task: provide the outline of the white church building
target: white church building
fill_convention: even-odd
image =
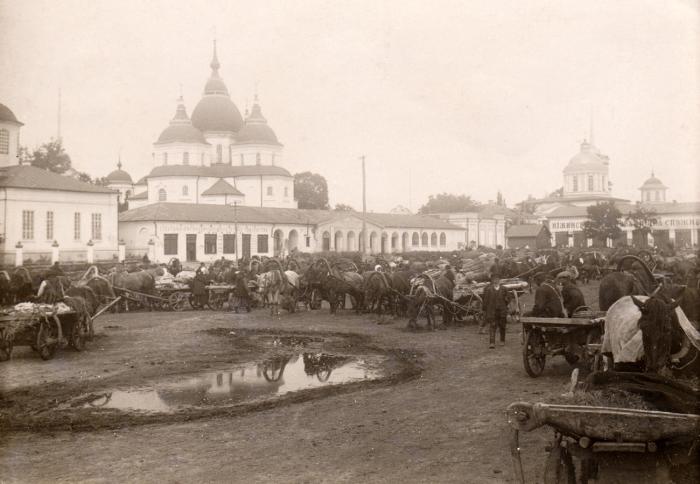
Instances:
[[[129,184],[131,177],[119,167],[108,176],[109,187],[119,191],[127,201],[129,210],[119,215],[119,238],[125,243],[127,256],[137,257],[147,253],[152,261],[167,262],[174,256],[184,261],[210,261],[224,256],[230,258],[257,255],[279,255],[294,250],[306,252],[331,251],[358,251],[361,247],[363,221],[367,231],[365,246],[368,253],[406,252],[412,250],[451,251],[465,244],[464,229],[435,217],[400,214],[382,214],[298,209],[294,194],[294,178],[282,165],[284,152],[283,146],[263,115],[257,95],[250,111],[242,117],[219,73],[220,67],[214,43],[211,71],[201,98],[189,117],[182,96],[178,101],[175,114],[153,145],[151,170],[142,180]]]

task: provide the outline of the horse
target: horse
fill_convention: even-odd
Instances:
[[[631,295],[649,295],[654,289],[656,284],[652,272],[643,260],[636,256],[627,254],[619,257],[617,264],[617,271],[607,274],[601,281],[599,288],[599,306],[602,311],[607,311],[612,305],[616,301],[624,296]],[[624,270],[627,266],[628,270]],[[642,269],[635,268],[635,266]]]
[[[388,277],[384,272],[370,271],[364,279],[364,293],[363,300],[369,312],[376,311],[378,315],[382,315],[384,303],[391,309],[393,296],[392,289]]]
[[[324,258],[320,258],[314,264],[314,272],[320,283],[322,294],[325,294],[330,305],[331,314],[335,314],[341,300],[348,294],[354,301],[354,307],[358,315],[362,307],[364,295],[363,286],[364,281],[361,275],[356,272],[346,271],[341,272],[336,264],[332,265]]]
[[[562,281],[561,295],[564,307],[568,315],[572,316],[576,311],[578,309],[586,306],[585,299],[582,292],[573,281],[566,279]]]
[[[155,284],[156,276],[162,275],[165,271],[161,268],[141,270],[132,273],[124,272],[112,272],[109,276],[108,280],[112,287],[118,290],[124,290],[153,295],[155,292]],[[149,298],[143,298],[143,301],[150,311],[152,308]],[[128,302],[124,301],[126,305],[128,311]]]
[[[262,296],[263,301],[270,306],[270,315],[272,316],[281,314],[279,313],[280,296],[284,290],[287,282],[286,276],[282,270],[281,265],[278,260],[272,259],[277,266],[277,268],[258,274],[257,278],[259,290]]]
[[[411,290],[411,280],[416,274],[407,270],[400,270],[387,274],[387,277],[390,283],[390,288],[393,295],[393,312],[397,315],[406,315],[407,307],[408,296]]]
[[[673,362],[686,355],[688,351],[688,340],[678,318],[685,318],[684,314],[676,310],[680,303],[679,299],[670,303],[657,291],[650,296],[636,295],[624,296],[613,304],[606,313],[606,328],[601,349],[602,354],[612,357],[616,368],[637,370],[641,368],[648,372],[661,373],[668,373]]]
[[[442,326],[452,323],[452,309],[451,304],[453,300],[454,288],[454,274],[450,269],[434,279],[427,275],[419,276],[418,280],[409,303],[407,312],[408,316],[408,320],[407,329],[417,329],[416,323],[418,316],[423,312],[426,316],[428,329],[435,329],[433,310],[433,305],[438,305],[442,307]]]
[[[28,301],[33,297],[35,293],[33,280],[26,267],[22,266],[18,266],[12,272],[10,278],[10,292],[12,295],[12,299],[14,303],[24,302]]]

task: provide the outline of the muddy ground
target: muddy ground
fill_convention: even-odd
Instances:
[[[509,431],[503,410],[513,401],[539,401],[563,393],[572,368],[560,357],[549,361],[542,377],[530,379],[523,370],[520,328],[509,324],[506,347],[488,350],[487,335],[478,335],[475,325],[420,333],[405,331],[405,320],[388,320],[346,312],[332,317],[327,310],[286,314],[272,321],[266,311],[238,315],[205,311],[105,315],[96,321],[97,337],[85,352],[60,351],[53,361],[43,362],[26,347],[16,348],[12,360],[0,365],[0,482],[212,482],[514,482],[508,446]],[[226,367],[264,357],[258,334],[296,334],[321,338],[315,344],[325,352],[386,356],[385,379],[288,395],[273,404],[254,405],[223,412],[188,413],[164,419],[130,415],[96,416],[93,420],[80,411],[68,419],[51,418],[50,406],[69,396],[142,383],[158,377]],[[549,431],[542,429],[520,437],[527,481],[540,483]],[[587,301],[596,302],[597,285],[583,287]],[[523,300],[528,309],[532,303],[529,296]]]

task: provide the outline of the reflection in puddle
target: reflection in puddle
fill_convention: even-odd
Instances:
[[[367,361],[362,359],[352,359],[325,354],[304,353],[289,357],[279,357],[260,363],[253,363],[226,371],[209,372],[183,379],[161,382],[150,388],[143,388],[131,390],[117,390],[99,395],[89,401],[84,408],[107,408],[136,411],[157,412],[170,412],[189,407],[198,407],[230,405],[248,401],[268,399],[291,392],[325,386],[375,379],[381,376],[376,364],[369,366]]]

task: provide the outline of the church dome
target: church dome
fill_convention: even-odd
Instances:
[[[164,144],[176,142],[191,143],[198,143],[207,144],[201,131],[194,127],[187,114],[182,97],[179,97],[176,114],[169,124],[162,132],[155,144]]]
[[[566,172],[591,171],[603,171],[607,169],[607,157],[601,154],[595,146],[584,140],[581,145],[580,152],[571,158],[564,170]]]
[[[109,183],[122,183],[133,184],[132,179],[130,175],[125,171],[121,169],[123,167],[120,160],[117,165],[117,169],[108,174],[106,178]]]
[[[250,115],[247,117],[244,125],[238,133],[236,137],[236,144],[255,144],[280,145],[275,133],[270,127],[262,114],[261,109],[256,95]]]
[[[662,188],[666,188],[666,187],[661,180],[656,177],[655,176],[653,170],[650,177],[645,181],[640,189],[649,189]]]
[[[4,104],[0,103],[0,122],[8,122],[17,124],[21,125],[24,123],[19,122],[13,112]]]
[[[216,52],[216,43],[214,43],[214,51],[212,60],[210,64],[212,71],[210,78],[206,82],[203,96],[193,111],[192,116],[192,122],[195,127],[203,132],[214,131],[237,132],[240,130],[243,124],[243,119],[238,109],[230,98],[228,90],[218,71],[220,67]]]

